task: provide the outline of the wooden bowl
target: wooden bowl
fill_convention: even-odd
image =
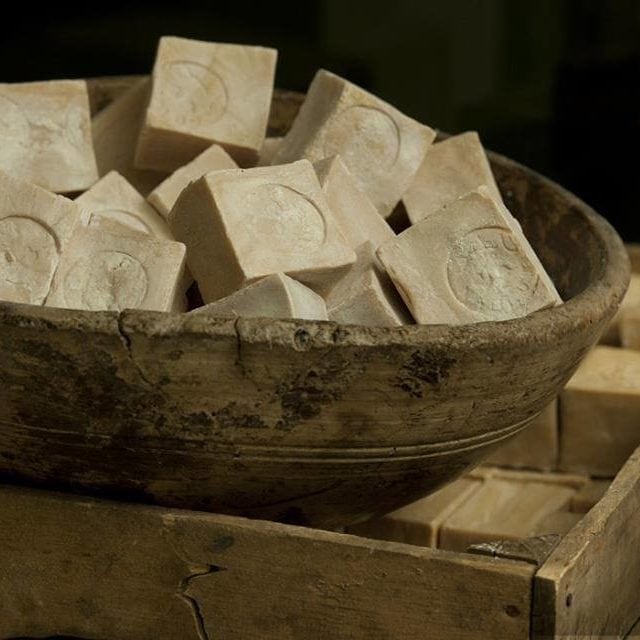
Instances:
[[[409,326],[397,329],[342,326],[328,322],[247,319],[214,321],[206,317],[136,311],[83,312],[0,303],[0,478],[4,481],[326,527],[346,525],[412,501],[460,475],[525,426],[558,393],[611,319],[629,283],[629,264],[622,243],[610,225],[585,204],[559,186],[509,159],[492,154],[492,165],[507,205],[519,220],[567,303],[517,320],[462,326]],[[296,111],[300,96],[280,92],[274,99],[273,129],[284,130]]]

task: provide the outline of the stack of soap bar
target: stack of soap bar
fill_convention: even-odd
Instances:
[[[169,224],[176,238],[186,244],[188,249],[188,266],[197,282],[205,302],[212,302],[228,295],[259,278],[276,273],[284,273],[300,281],[322,295],[329,291],[355,261],[355,254],[346,242],[333,217],[312,166],[307,160],[282,166],[212,172],[193,183],[183,191],[170,213]]]
[[[630,278],[629,287],[617,313],[612,320],[606,332],[601,339],[601,343],[614,346],[622,344],[623,336],[622,338],[623,327],[626,317],[640,312],[640,273],[632,273]]]
[[[61,196],[57,196],[28,182],[16,179],[0,171],[0,299],[6,301],[42,305],[46,300],[54,274],[58,266],[60,251],[64,249],[80,219],[81,211],[75,203]]]
[[[628,349],[640,350],[640,306],[638,308],[627,310],[624,315],[620,323],[620,335],[622,347]]]
[[[65,193],[83,190],[92,185],[99,177],[92,143],[89,104],[86,83],[82,81],[50,81],[0,85],[0,169],[14,176],[34,183],[53,192]]]
[[[282,164],[306,157],[313,162],[334,155],[340,155],[346,166],[383,216],[389,215],[411,183],[435,135],[434,131],[404,115],[385,102],[347,81],[325,70],[319,70],[309,88],[306,98],[291,129],[282,142],[273,159],[272,164]]]
[[[326,305],[322,297],[303,285],[283,274],[275,274],[263,278],[254,283],[250,284],[227,297],[194,310],[193,314],[206,314],[213,317],[250,317],[287,318],[313,320],[328,320]]]
[[[567,508],[577,489],[546,481],[537,481],[523,474],[522,482],[513,479],[496,477],[487,479],[471,500],[467,500],[447,518],[440,531],[440,548],[455,551],[464,551],[471,545],[485,542],[525,538],[533,535],[539,524],[552,514]]]
[[[560,433],[560,465],[563,470],[605,477],[613,477],[640,443],[640,352],[609,347],[598,346],[589,353],[567,385],[560,398],[560,418],[562,427]]]
[[[99,174],[103,176],[112,171],[116,171],[125,177],[137,191],[145,195],[166,178],[166,174],[151,170],[139,169],[134,166],[134,158],[137,141],[150,95],[151,83],[150,79],[141,79],[92,118],[92,137]]]
[[[392,541],[434,548],[438,547],[438,537],[441,526],[454,511],[468,500],[472,500],[482,485],[483,478],[466,476],[448,485],[431,495],[383,516],[349,527],[348,532],[359,536]]]
[[[164,37],[160,40],[153,72],[152,93],[137,146],[136,163],[137,167],[168,171],[173,171],[191,160],[214,143],[222,145],[240,165],[245,166],[255,163],[265,138],[274,80],[277,51],[269,48],[203,42],[173,37]]]
[[[502,200],[483,147],[476,132],[468,132],[447,139],[429,147],[422,163],[411,185],[402,198],[410,221],[414,223],[430,214],[438,211],[444,206],[484,185],[495,200]]]
[[[173,237],[166,222],[150,204],[118,172],[112,171],[104,177],[90,189],[76,199],[76,203],[82,207],[84,211],[82,222],[87,226],[99,227],[106,221],[120,225],[123,229],[145,234],[155,237],[172,240]]]
[[[423,324],[436,323],[460,324],[491,320],[503,320],[525,316],[537,310],[560,304],[561,300],[554,286],[515,220],[502,204],[494,200],[486,189],[480,188],[421,220],[395,238],[379,247],[378,255],[416,321]]]
[[[109,233],[102,229],[79,226],[62,253],[47,302],[47,306],[92,310],[105,310],[120,311],[127,308],[163,311],[173,311],[179,304],[182,293],[181,286],[184,277],[185,247],[181,243],[154,239],[142,234],[118,235]]]
[[[558,459],[558,403],[555,399],[523,431],[498,449],[487,461],[488,464],[516,468],[523,468],[545,471],[552,471],[557,467]]]
[[[182,191],[192,182],[212,171],[232,169],[237,168],[237,164],[233,160],[219,145],[213,145],[189,163],[178,169],[154,189],[148,196],[148,200],[158,212],[167,218],[171,209]]]

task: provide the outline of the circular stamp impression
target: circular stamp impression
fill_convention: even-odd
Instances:
[[[539,278],[534,268],[514,240],[512,230],[500,227],[483,227],[471,231],[459,239],[450,253],[447,265],[447,276],[451,290],[458,301],[469,309],[489,318],[498,320],[522,316],[528,314],[536,294],[539,283]]]
[[[92,256],[84,257],[75,262],[64,275],[63,284],[63,295],[65,302],[69,307],[93,310],[107,310],[120,311],[127,308],[136,308],[145,300],[148,287],[148,277],[144,266],[135,258],[125,253],[114,251],[104,251]]]
[[[243,199],[245,215],[248,221],[246,228],[253,242],[267,246],[274,253],[288,254],[312,252],[316,250],[326,241],[326,225],[324,217],[318,207],[303,194],[287,186],[274,183],[267,183],[259,185],[247,193]]]
[[[401,141],[398,126],[388,114],[378,108],[360,105],[345,108],[332,120],[325,134],[323,147],[325,156],[340,155],[354,176],[363,181],[371,181],[372,173],[382,173],[394,165],[399,155]]]
[[[174,61],[165,67],[166,81],[159,85],[167,96],[162,100],[165,105],[167,101],[175,107],[171,110],[171,118],[182,126],[195,126],[203,124],[209,125],[219,120],[226,113],[228,102],[228,91],[224,79],[216,72],[205,65],[190,61]]]
[[[117,209],[107,209],[92,212],[89,218],[88,227],[100,227],[103,222],[114,223],[135,231],[141,233],[152,235],[152,232],[147,223],[133,213],[125,210]]]
[[[11,216],[0,220],[0,289],[8,293],[7,297],[13,301],[39,305],[43,304],[48,294],[51,281],[58,263],[59,256],[55,235],[39,221],[26,216]]]

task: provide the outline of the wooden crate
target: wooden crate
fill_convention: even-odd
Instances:
[[[0,638],[68,636],[106,640],[323,639],[411,640],[500,638],[505,639],[624,636],[640,616],[640,448],[629,460],[599,503],[563,538],[551,537],[483,546],[484,555],[451,552],[267,522],[195,512],[111,502],[8,486],[0,487]]]

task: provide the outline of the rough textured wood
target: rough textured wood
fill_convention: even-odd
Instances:
[[[525,640],[529,635],[532,575],[535,568],[525,563],[451,554],[397,544],[364,540],[351,536],[221,516],[105,502],[4,487],[0,493],[0,638],[65,635],[90,639],[147,640],[253,640],[314,639],[421,640],[425,638],[456,640],[493,638]]]
[[[516,215],[567,303],[514,321],[458,327],[443,326],[386,328],[343,327],[330,323],[246,320],[216,322],[204,317],[138,312],[76,312],[0,303],[0,476],[11,480],[158,502],[329,526],[358,521],[413,501],[463,473],[521,428],[555,397],[615,311],[628,281],[628,261],[619,238],[608,224],[581,201],[553,183],[514,162],[494,155],[493,169],[507,206]],[[294,112],[300,100],[281,93],[272,122],[282,127],[282,114]]]
[[[640,449],[637,449],[623,468],[604,497],[560,543],[537,573],[535,578],[533,627],[536,638],[555,638],[576,637],[583,638],[622,637],[640,616],[640,528],[637,523],[640,510]]]

